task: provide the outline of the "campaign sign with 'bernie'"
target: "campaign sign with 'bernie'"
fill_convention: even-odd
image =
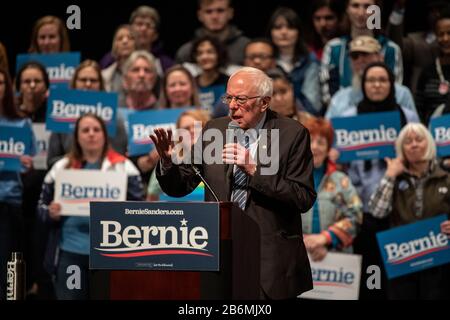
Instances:
[[[61,205],[61,215],[80,216],[89,216],[89,202],[94,201],[122,201],[126,200],[127,186],[127,176],[125,172],[115,172],[95,170],[88,170],[71,169],[59,171],[56,175],[55,182],[55,197],[54,201]]]
[[[90,91],[72,90],[56,90],[51,92],[47,103],[46,126],[47,130],[54,132],[65,133],[71,133],[75,126],[77,119],[82,115],[86,113],[93,113],[103,119],[106,125],[109,136],[114,136],[116,132],[117,95],[117,93],[111,93]]]
[[[435,141],[437,148],[437,156],[442,157],[450,155],[450,114],[439,117],[431,119],[430,124],[431,128],[431,132]]]
[[[351,254],[328,252],[323,261],[314,261],[309,257],[311,267],[313,282],[313,290],[304,293],[299,297],[313,299],[336,300],[358,300],[359,292],[361,268],[362,256]]]
[[[153,143],[149,136],[149,135],[153,134],[153,129],[158,128],[171,129],[174,133],[177,120],[182,113],[189,109],[183,108],[179,109],[155,110],[138,111],[128,114],[128,119],[127,123],[128,127],[127,131],[128,133],[128,152],[129,156],[134,156],[146,154],[154,148]]]
[[[35,61],[41,63],[46,69],[49,76],[51,90],[56,89],[65,88],[67,89],[77,66],[80,64],[80,52],[70,52],[68,53],[38,54],[21,54],[17,55],[16,64],[16,73],[21,67],[21,66],[28,62]]]
[[[0,171],[19,171],[23,168],[20,161],[20,157],[24,155],[30,155],[31,151],[32,141],[31,136],[31,132],[22,128],[18,128],[9,126],[0,125]]]
[[[398,227],[385,231],[377,233],[377,238],[379,247],[388,278],[390,279],[448,263],[450,262],[450,249],[448,236],[440,232],[440,224],[447,219],[447,215],[443,214],[435,217],[418,222]]]
[[[90,202],[90,269],[129,270],[167,270],[206,271],[219,271],[219,203],[134,202]]]
[[[351,117],[333,118],[331,119],[334,130],[334,146],[340,153],[338,163],[344,163],[356,160],[378,159],[386,157],[395,157],[394,144],[400,130],[400,113],[395,111],[393,112],[388,112],[372,113]]]

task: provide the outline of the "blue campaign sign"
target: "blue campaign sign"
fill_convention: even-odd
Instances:
[[[398,111],[392,112],[385,112],[365,114],[357,116],[351,117],[333,118],[331,119],[334,130],[334,147],[341,153],[337,162],[343,163],[355,160],[382,159],[385,157],[395,157],[394,143],[401,128],[400,115]]]
[[[377,238],[379,247],[388,278],[390,279],[422,270],[445,264],[450,262],[450,249],[448,236],[440,232],[440,224],[447,219],[447,215],[443,214],[436,217],[377,233]]]
[[[67,53],[41,54],[21,54],[17,55],[16,64],[16,73],[22,65],[28,62],[33,61],[39,62],[45,66],[50,80],[50,89],[68,88],[70,80],[71,80],[77,66],[79,65],[81,56],[79,52],[71,52]]]
[[[219,271],[219,242],[220,238],[219,227],[219,203],[185,203],[151,202],[90,202],[90,269],[131,270],[158,270]]]
[[[204,201],[205,192],[205,188],[203,182],[201,182],[191,193],[183,197],[179,198],[169,196],[163,192],[159,197],[160,202],[161,201],[182,202],[186,202],[193,201],[200,202]]]
[[[20,171],[22,167],[20,160],[21,155],[30,155],[32,141],[31,132],[23,129],[9,126],[0,126],[0,171]]]
[[[201,106],[207,109],[212,112],[214,107],[214,106],[225,93],[226,91],[226,86],[224,85],[213,85],[215,86],[211,86],[200,88],[199,89],[199,97],[201,105]]]
[[[127,130],[128,134],[128,152],[129,156],[143,155],[151,151],[154,147],[149,135],[152,134],[155,128],[162,128],[175,130],[177,120],[182,113],[189,109],[183,108],[178,109],[156,110],[137,111],[128,114]]]
[[[431,119],[430,123],[432,135],[436,143],[437,149],[437,156],[442,157],[450,155],[450,114],[443,116]]]
[[[109,135],[114,137],[116,130],[117,96],[117,93],[111,93],[91,91],[71,90],[62,89],[51,91],[47,104],[46,125],[46,129],[50,131],[64,133],[69,133],[73,131],[77,119],[83,114],[90,112],[96,114],[105,121]]]

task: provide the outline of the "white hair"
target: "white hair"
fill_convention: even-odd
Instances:
[[[235,76],[241,73],[245,73],[249,75],[254,79],[254,83],[256,87],[258,94],[263,97],[272,97],[273,91],[273,82],[271,78],[267,76],[264,72],[256,68],[250,67],[244,67],[239,69],[232,74],[229,79],[230,80]]]
[[[129,70],[138,59],[141,58],[147,60],[153,72],[156,72],[156,61],[153,55],[147,51],[145,50],[136,50],[131,54],[125,62],[122,68],[122,72],[125,76],[127,74]]]
[[[423,124],[419,123],[407,123],[402,129],[396,141],[395,146],[397,157],[401,157],[403,159],[407,160],[404,153],[403,147],[404,141],[409,133],[413,132],[427,141],[427,148],[425,152],[423,160],[434,160],[436,157],[436,146],[433,138],[431,134],[428,130]]]

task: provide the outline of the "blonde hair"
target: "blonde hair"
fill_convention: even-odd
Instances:
[[[399,157],[407,161],[406,157],[405,157],[403,145],[404,145],[404,141],[409,133],[413,132],[422,137],[426,139],[427,143],[427,148],[425,152],[424,157],[422,160],[426,160],[430,161],[436,159],[436,146],[433,138],[431,134],[428,130],[423,124],[419,123],[407,123],[402,129],[396,141],[395,145],[396,153],[397,157]]]
[[[203,109],[190,109],[185,111],[179,116],[176,125],[177,128],[181,127],[180,126],[180,122],[182,117],[187,116],[189,116],[193,118],[197,121],[201,121],[202,123],[202,127],[204,127],[207,122],[211,119],[210,115],[208,111]]]
[[[181,65],[175,65],[166,70],[162,83],[160,98],[160,108],[170,108],[172,107],[171,103],[168,99],[167,94],[167,84],[170,74],[177,71],[181,72],[186,75],[190,83],[192,90],[192,95],[190,99],[191,106],[196,107],[200,107],[201,105],[198,92],[198,88],[195,80],[191,73],[186,68]]]
[[[118,59],[117,48],[116,42],[119,31],[120,31],[123,29],[125,29],[129,31],[130,35],[133,39],[135,43],[134,48],[135,51],[137,47],[136,44],[136,35],[132,28],[129,24],[121,24],[116,30],[114,34],[111,49],[112,47],[111,53],[113,57],[117,60]]]
[[[58,29],[58,33],[60,37],[60,52],[66,52],[70,51],[70,45],[68,33],[64,23],[63,23],[61,19],[55,16],[50,16],[45,16],[36,21],[33,28],[31,37],[31,41],[30,46],[28,52],[33,53],[41,53],[37,41],[38,33],[42,26],[48,24],[52,24],[56,25]]]

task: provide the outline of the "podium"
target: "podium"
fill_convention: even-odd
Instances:
[[[220,202],[218,206],[220,223],[219,256],[219,271],[210,271],[138,270],[129,271],[119,270],[91,270],[91,299],[132,300],[188,300],[259,299],[260,293],[260,231],[256,222],[232,202]],[[178,208],[183,204],[173,202],[173,208]]]

